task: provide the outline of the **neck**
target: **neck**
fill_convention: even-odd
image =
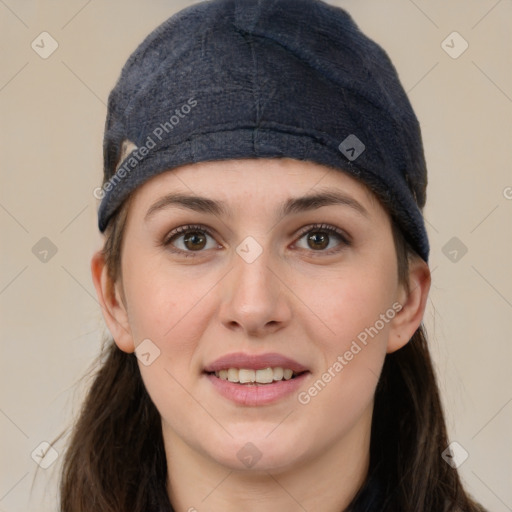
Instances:
[[[286,469],[262,471],[233,469],[219,464],[202,453],[197,452],[173,433],[164,430],[164,439],[167,459],[169,496],[175,512],[200,512],[205,509],[211,512],[231,512],[243,510],[247,512],[266,512],[273,509],[282,512],[295,512],[307,510],[321,510],[325,512],[342,512],[352,500],[362,485],[368,473],[371,420],[371,408],[347,434],[323,452],[304,460],[296,461]]]

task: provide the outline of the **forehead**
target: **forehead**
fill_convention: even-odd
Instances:
[[[135,191],[133,199],[134,207],[145,207],[149,203],[171,191],[213,198],[227,202],[236,202],[245,198],[260,196],[266,203],[273,198],[277,201],[294,196],[300,196],[320,190],[340,191],[373,208],[380,206],[374,193],[364,184],[343,171],[312,162],[283,158],[249,159],[202,162],[185,165],[156,175],[142,185]]]

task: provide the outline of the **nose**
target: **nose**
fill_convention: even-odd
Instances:
[[[231,330],[238,331],[247,336],[260,338],[277,331],[289,324],[291,317],[291,307],[289,294],[279,275],[279,266],[270,256],[268,251],[264,251],[255,261],[249,262],[245,260],[237,254],[234,257],[234,268],[222,282],[220,317],[224,326]]]

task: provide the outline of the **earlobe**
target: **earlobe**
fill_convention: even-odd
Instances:
[[[401,308],[393,320],[390,331],[387,348],[387,353],[392,353],[406,345],[421,324],[426,306],[431,283],[431,276],[430,271],[426,262],[418,257],[409,263],[409,291],[403,286],[400,293],[399,300]]]
[[[105,259],[101,251],[97,251],[93,256],[91,260],[91,268],[92,278],[107,327],[112,335],[117,346],[123,351],[129,353],[134,352],[135,348],[129,324],[126,307],[122,300],[118,284],[112,282],[111,278],[109,277]]]

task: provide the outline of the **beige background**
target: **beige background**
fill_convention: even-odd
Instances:
[[[107,97],[127,57],[151,30],[188,2],[163,0],[76,0],[60,1],[0,0],[0,34],[3,61],[0,70],[1,167],[0,209],[1,243],[0,290],[1,325],[0,396],[0,512],[55,511],[56,483],[60,457],[47,469],[40,469],[33,485],[36,466],[30,455],[43,441],[51,441],[67,424],[80,402],[75,384],[98,351],[104,326],[89,272],[90,255],[102,242],[96,227],[97,202],[92,193],[101,182],[101,149]],[[451,439],[461,444],[470,455],[460,469],[469,490],[492,512],[512,511],[512,374],[512,276],[512,171],[510,160],[512,133],[512,0],[471,0],[340,0],[331,2],[348,9],[362,29],[389,51],[422,125],[429,169],[429,201],[426,213],[432,249],[433,286],[426,321],[447,413]],[[48,59],[42,59],[30,46],[44,30],[50,33],[60,46]],[[442,41],[455,30],[470,44],[467,50],[455,60],[443,50]],[[58,251],[42,263],[31,250],[42,237],[49,238]],[[468,252],[453,263],[446,244],[455,236]],[[453,51],[463,47],[461,39],[447,40]],[[53,447],[60,455],[64,444]]]

